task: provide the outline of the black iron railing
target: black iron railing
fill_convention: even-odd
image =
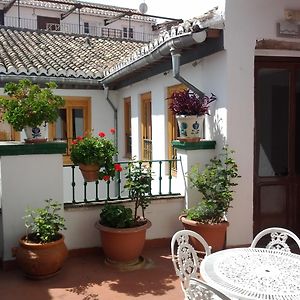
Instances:
[[[113,201],[116,200],[128,200],[129,196],[128,191],[124,187],[127,168],[129,161],[119,162],[124,170],[121,172],[116,172],[116,176],[113,181],[104,182],[103,180],[94,182],[84,182],[79,170],[78,166],[73,165],[65,166],[63,170],[71,175],[71,180],[69,185],[70,189],[65,194],[65,203],[76,204],[99,203],[109,200]],[[172,174],[172,166],[177,160],[171,159],[173,160],[153,160],[137,161],[138,164],[147,166],[152,172],[153,180],[151,183],[151,189],[150,196],[160,196],[179,195],[180,193],[175,190],[175,184],[173,184],[174,179],[176,179]]]
[[[81,25],[68,23],[47,23],[45,30],[73,34],[86,34],[92,36],[126,39],[148,42],[153,40],[158,35],[156,34],[141,32],[137,32],[133,31],[129,34],[125,33],[120,29],[116,29],[112,28],[95,26],[89,25],[88,28],[86,24]],[[38,28],[36,19],[30,19],[14,17],[9,16],[5,16],[4,21],[5,26],[37,30]]]

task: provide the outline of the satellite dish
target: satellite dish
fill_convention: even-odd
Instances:
[[[143,14],[145,14],[147,12],[148,8],[146,3],[144,2],[140,4],[139,7],[139,11]]]

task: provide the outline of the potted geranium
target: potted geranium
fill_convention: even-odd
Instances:
[[[133,265],[138,262],[145,243],[146,230],[151,226],[151,222],[145,218],[145,210],[149,204],[151,199],[151,187],[152,173],[150,169],[144,166],[139,162],[132,162],[128,164],[125,187],[128,190],[130,199],[134,204],[134,210],[123,205],[106,203],[100,214],[100,220],[96,223],[96,227],[100,232],[102,247],[108,261],[114,263],[130,264]],[[137,212],[141,209],[141,215]]]
[[[173,92],[170,98],[167,98],[172,100],[169,106],[169,108],[176,117],[178,124],[180,136],[179,139],[186,141],[199,141],[201,137],[204,117],[207,114],[209,114],[209,107],[210,103],[216,100],[216,96],[213,94],[209,97],[205,95],[204,96],[200,96],[188,89]]]
[[[105,132],[99,132],[98,136],[94,136],[92,131],[87,133],[83,136],[79,136],[74,140],[72,141],[70,157],[74,164],[78,165],[86,182],[94,181],[99,180],[97,179],[108,181],[115,176],[115,171],[121,171],[122,169],[120,165],[114,163],[114,157],[117,153],[117,150],[114,144],[111,140],[107,138]],[[112,135],[116,132],[113,128],[110,131]]]
[[[25,219],[26,235],[19,240],[19,247],[15,249],[15,253],[17,262],[20,267],[24,272],[26,276],[36,279],[48,278],[56,274],[61,268],[68,254],[68,251],[64,242],[64,236],[59,231],[65,229],[65,219],[58,213],[62,205],[52,199],[47,199],[45,202],[45,207],[34,209],[27,209],[24,218]]]
[[[32,142],[46,140],[45,136],[42,136],[45,127],[45,123],[51,123],[56,121],[59,115],[59,108],[64,106],[65,100],[60,96],[54,95],[53,90],[58,86],[53,82],[46,83],[46,88],[40,88],[37,84],[33,84],[29,79],[24,79],[16,83],[12,83],[12,82],[5,84],[4,91],[9,97],[0,97],[0,106],[3,113],[2,118],[8,122],[17,131],[24,129],[28,139],[25,141]]]
[[[215,251],[221,250],[224,246],[226,231],[229,224],[226,217],[229,208],[233,199],[233,187],[237,185],[236,179],[240,177],[238,173],[238,167],[232,156],[234,151],[230,150],[225,146],[219,156],[210,160],[203,171],[199,171],[199,165],[194,165],[188,173],[187,176],[193,187],[197,189],[202,194],[202,198],[196,206],[186,210],[184,215],[180,216],[180,219],[186,229],[190,229],[200,233],[212,248]]]

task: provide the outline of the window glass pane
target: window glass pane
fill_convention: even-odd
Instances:
[[[84,133],[84,122],[83,118],[84,114],[83,113],[83,109],[75,108],[77,109],[72,109],[72,124],[73,128],[72,129],[73,135],[73,139],[74,139],[79,136],[82,136]]]
[[[298,176],[300,173],[300,154],[299,156],[300,150],[300,70],[297,70],[296,81],[296,113],[295,120],[296,124],[295,141],[295,171]]]
[[[59,140],[66,140],[67,138],[67,118],[66,109],[60,109],[59,112],[59,116],[56,122],[56,129],[55,138]]]
[[[288,176],[288,119],[289,97],[289,74],[288,70],[282,69],[269,69],[260,69],[257,78],[257,103],[257,119],[259,131],[257,133],[257,139],[259,147],[259,155],[258,172],[259,176]]]

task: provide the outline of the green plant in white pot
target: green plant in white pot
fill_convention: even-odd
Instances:
[[[233,187],[237,185],[236,179],[240,177],[238,173],[238,167],[232,155],[234,151],[230,150],[225,146],[219,156],[211,159],[209,164],[201,172],[198,165],[194,165],[188,173],[187,176],[192,186],[198,190],[202,195],[202,198],[197,205],[186,210],[185,215],[180,217],[185,227],[191,229],[198,231],[207,241],[215,251],[223,249],[226,231],[228,224],[226,215],[233,199]],[[210,231],[214,228],[222,229],[222,233],[220,233],[220,241],[211,241],[211,238],[215,235]],[[208,233],[204,233],[204,229],[208,231]]]
[[[59,115],[59,108],[64,106],[65,100],[60,96],[54,95],[53,90],[58,86],[53,82],[46,83],[46,87],[42,88],[27,79],[23,79],[16,83],[12,82],[5,84],[4,91],[9,97],[0,97],[0,107],[3,113],[2,118],[10,124],[16,131],[20,131],[23,129],[27,130],[28,138],[40,138],[41,130],[38,129],[45,123],[52,123],[56,121]]]

